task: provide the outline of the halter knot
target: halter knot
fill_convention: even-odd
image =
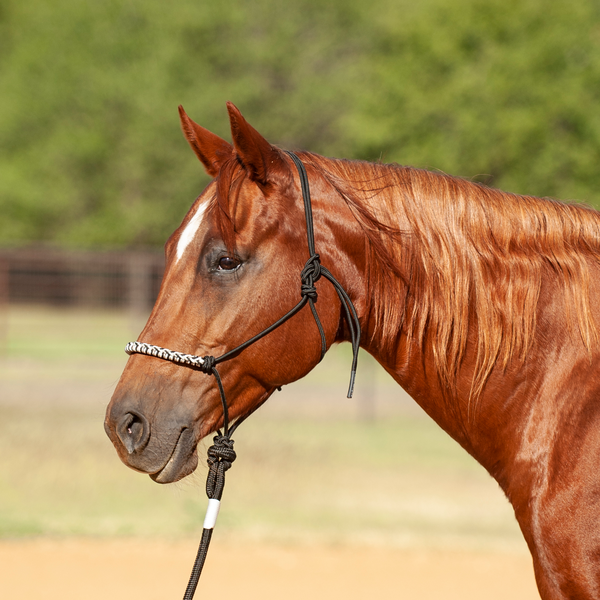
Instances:
[[[301,288],[301,297],[308,296],[311,300],[316,301],[317,297],[317,291],[314,285],[321,276],[321,267],[319,254],[315,253],[309,258],[301,272],[301,279],[302,283]]]
[[[213,439],[214,444],[207,450],[208,457],[207,461],[210,467],[214,463],[220,461],[227,463],[227,468],[230,468],[232,462],[234,462],[237,456],[235,450],[233,449],[234,441],[228,437],[223,435],[216,435]]]
[[[208,498],[220,500],[224,485],[225,477],[225,472],[229,469],[236,458],[236,453],[233,448],[234,441],[227,436],[222,435],[218,435],[213,438],[213,445],[208,448],[207,455],[208,455],[207,462],[209,466],[209,472],[206,484],[206,491]]]
[[[214,367],[216,363],[216,358],[212,356],[203,356],[202,359],[202,363],[198,365],[201,371],[207,374],[212,374]]]

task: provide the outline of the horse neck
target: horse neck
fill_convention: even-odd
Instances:
[[[405,325],[412,315],[422,310],[418,297],[414,297],[406,274],[394,272],[387,262],[375,259],[373,250],[366,261],[363,280],[365,301],[363,309],[363,346],[410,396],[446,431],[472,453],[468,432],[471,377],[475,361],[473,357],[465,356],[463,373],[457,379],[455,388],[450,392],[440,376],[435,359],[435,349],[428,331],[411,329]],[[412,263],[411,249],[404,246],[403,263]]]
[[[502,429],[502,403],[497,403],[497,397],[515,396],[514,388],[519,385],[519,402],[512,405],[519,415],[513,415],[513,425],[526,413],[534,395],[529,393],[546,368],[547,354],[569,351],[580,360],[585,360],[597,340],[588,291],[591,265],[600,265],[599,215],[583,208],[535,198],[515,196],[442,175],[396,167],[372,165],[359,175],[346,168],[353,178],[349,187],[364,188],[350,197],[356,232],[362,232],[364,259],[361,269],[360,312],[364,330],[363,345],[427,412],[460,443],[485,464],[479,445],[489,448]],[[374,216],[388,232],[378,237],[372,233],[376,222],[365,217],[365,212]],[[377,239],[384,239],[383,248],[377,248]],[[531,364],[543,365],[534,374]],[[511,243],[520,249],[511,254]],[[503,432],[507,440],[512,432]]]
[[[415,169],[358,163],[335,163],[327,166],[334,171],[338,181],[346,177],[348,185],[339,184],[340,197],[346,198],[348,219],[340,225],[338,244],[346,244],[353,268],[345,282],[357,304],[363,329],[363,345],[441,427],[472,453],[476,453],[471,441],[481,423],[474,422],[484,384],[497,364],[505,368],[518,367],[518,359],[526,353],[535,327],[535,311],[539,296],[530,291],[541,285],[539,271],[537,283],[530,279],[511,294],[499,287],[497,298],[491,299],[489,290],[497,283],[489,273],[501,273],[511,286],[519,272],[519,264],[503,257],[484,265],[479,258],[479,249],[485,251],[491,247],[487,225],[481,215],[511,202],[518,208],[520,199],[449,177]],[[480,221],[481,248],[470,247],[464,222],[474,214]],[[526,307],[520,316],[507,303],[512,298]],[[510,316],[513,320],[505,331],[502,319]],[[480,269],[477,280],[470,279],[473,269]],[[497,209],[497,220],[510,218]],[[518,231],[521,224],[507,223]],[[526,297],[518,296],[522,289],[526,289]],[[496,310],[504,311],[498,320]]]
[[[324,263],[339,279],[354,302],[361,321],[362,335],[362,347],[375,357],[399,384],[451,435],[466,446],[466,436],[462,423],[466,407],[459,394],[449,402],[442,392],[435,370],[431,346],[408,334],[403,325],[407,314],[419,309],[409,293],[407,273],[401,272],[411,264],[410,247],[403,232],[409,231],[402,202],[403,190],[398,186],[389,186],[385,179],[385,167],[380,165],[367,165],[371,170],[367,173],[352,172],[354,179],[346,186],[342,180],[353,165],[361,167],[363,163],[334,162],[325,165],[333,174],[338,193],[328,193],[326,205],[321,204],[319,186],[315,187],[315,222],[318,228],[330,230],[334,243],[326,242],[324,237],[317,245],[317,251],[328,248]],[[338,340],[348,340],[348,331],[341,323]],[[383,184],[386,190],[384,202],[377,190]]]

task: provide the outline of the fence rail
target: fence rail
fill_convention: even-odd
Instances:
[[[40,248],[21,248],[17,249],[0,249],[0,303],[35,303],[71,306],[127,307],[135,311],[143,312],[151,308],[157,296],[164,269],[164,258],[162,252],[155,251],[135,252],[102,252],[74,251]]]

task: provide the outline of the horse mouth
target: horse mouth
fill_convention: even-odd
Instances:
[[[163,484],[175,482],[179,480],[193,472],[197,466],[198,459],[193,432],[190,428],[184,428],[181,432],[170,456],[163,467],[156,472],[149,475],[155,482]]]

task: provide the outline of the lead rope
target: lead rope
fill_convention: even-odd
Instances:
[[[209,469],[206,486],[206,491],[209,501],[197,554],[183,600],[192,600],[204,565],[220,506],[225,480],[225,473],[231,466],[236,457],[231,436],[235,430],[251,413],[237,419],[233,426],[229,428],[229,413],[224,390],[216,365],[235,357],[246,348],[277,328],[297,313],[308,303],[319,331],[321,342],[321,361],[327,349],[325,333],[316,310],[315,303],[318,294],[315,285],[322,275],[331,282],[338,295],[350,333],[353,355],[349,387],[347,397],[352,397],[356,373],[361,331],[359,319],[352,301],[344,289],[327,268],[321,265],[319,254],[315,252],[314,233],[311,200],[308,179],[304,165],[294,153],[286,151],[295,164],[299,173],[306,218],[308,247],[310,256],[301,272],[301,300],[289,311],[269,327],[235,348],[219,357],[207,356],[202,357],[178,352],[143,342],[129,342],[124,350],[129,354],[141,354],[155,357],[198,370],[215,377],[219,391],[223,410],[223,433],[219,430],[207,452]]]
[[[209,470],[206,483],[206,491],[209,501],[203,525],[203,530],[199,546],[183,600],[192,600],[194,596],[205,561],[216,521],[219,512],[221,499],[225,482],[225,473],[236,459],[236,454],[233,448],[234,441],[230,437],[237,425],[230,432],[228,409],[222,384],[219,374],[212,361],[206,360],[202,369],[205,373],[214,375],[218,385],[224,414],[223,435],[219,430],[213,440],[213,445],[207,450]]]

